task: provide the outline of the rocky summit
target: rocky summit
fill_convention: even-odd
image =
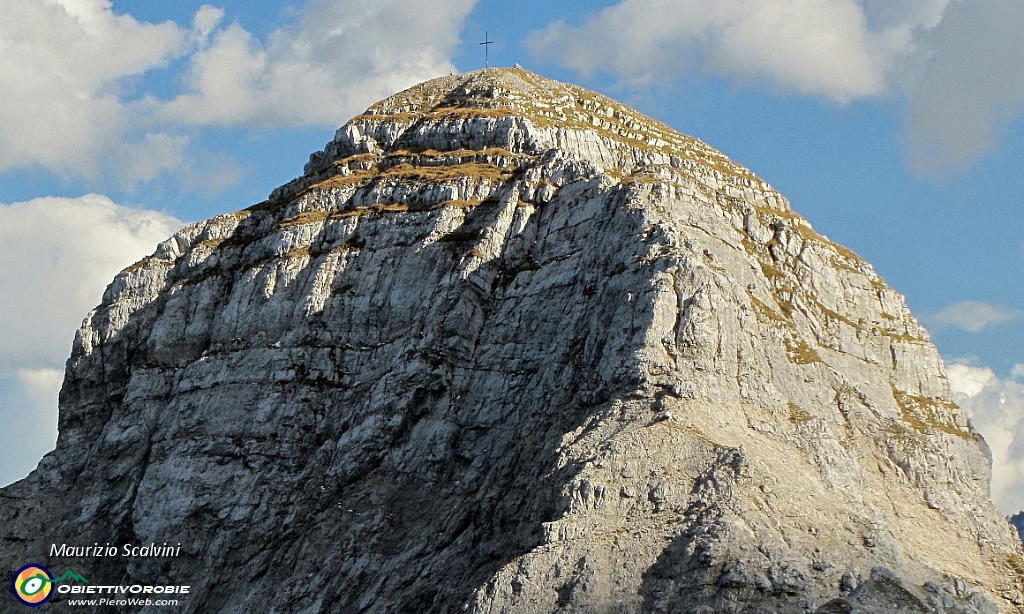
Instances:
[[[985,443],[952,401],[940,357],[899,296],[861,258],[817,233],[769,185],[718,152],[603,96],[517,69],[491,69],[429,81],[381,101],[343,126],[303,172],[260,204],[186,227],[115,278],[75,339],[61,394],[58,444],[29,477],[0,491],[0,564],[11,574],[30,562],[78,574],[103,593],[91,595],[72,577],[52,583],[51,609],[82,596],[112,599],[105,612],[138,612],[133,587],[189,587],[174,594],[179,613],[414,614],[1011,613],[1024,603],[1024,560],[1019,539],[988,499],[990,460]],[[22,611],[8,594],[2,611]]]

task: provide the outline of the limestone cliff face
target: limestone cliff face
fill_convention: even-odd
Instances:
[[[814,232],[770,186],[716,152],[602,96],[518,70],[488,70],[431,81],[384,100],[345,125],[297,178],[259,205],[187,227],[116,278],[77,336],[62,390],[59,445],[31,476],[0,493],[3,569],[36,562],[113,582],[192,585],[180,612],[619,614],[686,612],[1014,612],[1022,601],[1021,544],[987,498],[989,463],[984,443],[951,400],[939,357],[901,298],[855,255]],[[182,543],[177,559],[54,559],[49,544],[150,544]]]

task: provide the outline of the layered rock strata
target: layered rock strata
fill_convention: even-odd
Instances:
[[[116,278],[77,335],[62,389],[59,444],[32,475],[0,493],[1,563],[12,571],[30,560],[120,584],[190,584],[181,612],[596,614],[748,612],[1016,612],[1023,599],[1021,545],[987,497],[990,462],[984,442],[952,402],[940,358],[900,297],[859,257],[814,232],[769,185],[715,151],[602,96],[518,70],[491,69],[429,81],[385,100],[348,122],[297,178],[254,207],[186,227]],[[49,556],[51,544],[163,544],[182,544],[178,557],[65,559]]]

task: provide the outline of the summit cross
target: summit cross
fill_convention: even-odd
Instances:
[[[485,46],[485,68],[489,68],[489,55],[488,53],[489,49],[489,45],[495,42],[490,40],[487,32],[485,30],[485,41],[478,44]]]

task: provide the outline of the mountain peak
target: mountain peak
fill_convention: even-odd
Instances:
[[[310,186],[309,175],[330,174],[330,166],[354,155],[369,154],[383,158],[391,155],[422,151],[445,152],[499,148],[515,154],[540,155],[553,149],[587,162],[611,177],[621,179],[643,169],[649,172],[661,167],[706,175],[710,183],[727,183],[741,189],[754,185],[768,190],[769,186],[713,148],[692,137],[686,136],[614,100],[582,88],[541,77],[520,68],[492,68],[429,80],[380,101],[342,126],[322,151],[312,154],[304,172],[307,176],[275,192],[275,200]],[[777,206],[784,211],[789,209],[781,197]]]
[[[373,105],[366,111],[366,115],[386,115],[400,113],[423,113],[439,108],[515,108],[524,109],[534,104],[549,105],[556,100],[565,98],[569,90],[578,88],[545,78],[520,68],[488,68],[475,71],[432,79],[397,93]]]
[[[858,256],[814,232],[769,185],[711,149],[601,95],[514,69],[489,69],[430,81],[390,97],[346,123],[298,177],[258,205],[188,226],[115,278],[76,336],[61,394],[58,446],[31,476],[0,493],[1,566],[14,570],[31,561],[84,574],[93,584],[190,585],[185,614],[278,611],[330,614],[445,613],[494,614],[709,612],[991,614],[1017,612],[1024,601],[1024,560],[1020,542],[986,496],[990,477],[984,442],[951,398],[939,355],[900,297]],[[45,556],[57,544],[181,544],[173,559]],[[232,569],[232,583],[210,571]]]
[[[527,118],[540,124],[577,120],[591,126],[594,118],[623,116],[633,119],[643,117],[631,109],[601,95],[576,86],[548,79],[520,68],[487,68],[471,72],[443,77],[424,82],[389,97],[371,106],[364,114],[369,116],[410,114],[417,117],[431,116],[448,117],[503,117],[514,116]],[[672,132],[668,128],[645,117],[643,121],[663,132]]]
[[[624,105],[602,95],[576,86],[548,79],[520,68],[489,68],[427,81],[374,104],[366,111],[365,116],[411,116],[420,121],[428,118],[435,121],[482,117],[514,117],[524,119],[537,128],[560,128],[564,130],[587,131],[604,138],[620,140],[632,147],[653,152],[684,154],[693,150],[697,140],[680,134]]]

